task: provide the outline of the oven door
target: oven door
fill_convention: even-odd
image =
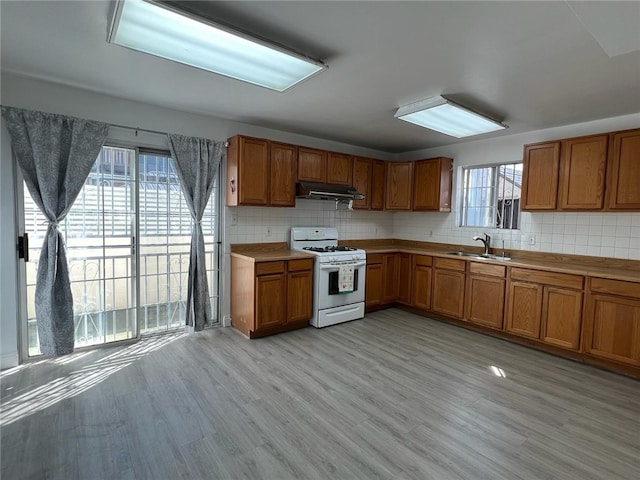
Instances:
[[[317,294],[318,296],[318,309],[323,309],[363,302],[365,297],[365,283],[366,261],[349,261],[351,262],[319,263],[318,286]],[[353,266],[353,291],[349,292],[339,292],[339,277],[340,267],[343,266]]]

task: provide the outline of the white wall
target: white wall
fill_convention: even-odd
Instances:
[[[9,135],[2,120],[0,143],[0,277],[0,368],[4,369],[18,364],[18,349],[17,338],[18,334],[17,309],[17,290],[16,285],[17,267],[15,217],[14,176]]]
[[[494,247],[501,248],[503,239],[506,248],[640,260],[640,213],[521,213],[521,230],[505,230],[459,227],[457,216],[459,208],[460,174],[461,167],[521,161],[524,144],[640,127],[640,113],[625,116],[501,137],[488,140],[481,140],[403,154],[403,159],[417,159],[444,156],[454,158],[454,197],[452,201],[453,212],[449,214],[441,213],[395,213],[393,220],[393,233],[396,238],[479,246],[479,242],[473,242],[472,237],[483,232],[490,233]],[[530,235],[535,235],[535,245],[529,245],[527,240]]]

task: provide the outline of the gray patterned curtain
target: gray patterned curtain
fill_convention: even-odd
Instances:
[[[176,163],[178,175],[185,198],[194,222],[192,230],[188,284],[186,324],[198,331],[211,324],[211,310],[205,264],[204,238],[201,226],[201,222],[224,151],[224,143],[203,139],[173,134],[168,134],[169,143],[172,156]]]
[[[35,296],[35,307],[41,353],[45,355],[63,355],[73,352],[74,336],[73,302],[64,243],[58,225],[65,217],[80,191],[107,137],[109,125],[103,123],[76,118],[3,106],[2,111],[11,139],[13,154],[20,167],[31,196],[49,222],[38,265]]]

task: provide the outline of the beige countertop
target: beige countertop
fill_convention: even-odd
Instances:
[[[279,261],[311,258],[315,258],[315,255],[293,250],[278,250],[274,251],[252,251],[232,252],[231,256],[242,258],[250,261],[257,262]]]
[[[284,261],[291,260],[311,258],[315,258],[314,254],[289,249],[287,242],[275,242],[271,243],[239,244],[231,244],[231,256],[254,262]]]
[[[519,258],[515,252],[510,260],[498,260],[470,257],[465,257],[450,255],[445,252],[454,250],[443,250],[420,248],[392,244],[386,245],[361,246],[367,251],[367,255],[398,252],[423,255],[468,261],[483,262],[498,265],[535,269],[555,272],[613,279],[625,281],[640,282],[640,269],[636,270],[606,266],[583,264],[578,262],[560,261],[556,259],[539,259]]]

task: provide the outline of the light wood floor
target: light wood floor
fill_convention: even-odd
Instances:
[[[318,330],[310,328],[250,342],[231,329],[214,329],[198,334],[149,339],[133,346],[106,349],[26,366],[2,373],[1,479],[215,479],[238,478],[285,479],[503,479],[640,480],[640,382],[398,310],[386,310],[357,321]],[[502,368],[506,378],[495,376],[490,367]]]

